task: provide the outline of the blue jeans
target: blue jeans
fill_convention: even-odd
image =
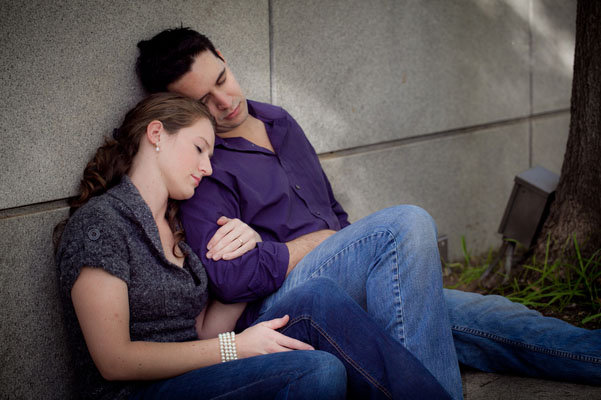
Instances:
[[[348,397],[352,399],[450,399],[449,395],[427,369],[406,349],[381,328],[362,308],[331,280],[317,277],[289,291],[278,300],[256,323],[290,314],[290,322],[280,332],[310,344],[315,348],[335,355],[345,364],[348,381]]]
[[[330,237],[305,256],[291,272],[279,290],[265,299],[260,313],[267,311],[292,289],[313,278],[325,277],[334,281],[362,307],[387,332],[418,358],[454,399],[462,398],[461,378],[447,311],[442,293],[441,267],[438,253],[436,228],[432,219],[423,209],[413,206],[398,206],[379,211],[348,226]]]
[[[580,382],[599,385],[601,381],[601,330],[592,331],[578,328],[553,318],[548,318],[499,296],[485,296],[453,290],[441,290],[441,268],[439,260],[434,223],[426,212],[414,206],[397,206],[380,211],[352,224],[329,238],[305,257],[289,275],[280,289],[265,300],[262,311],[271,307],[276,300],[294,287],[312,278],[323,276],[333,280],[421,361],[454,398],[462,398],[461,383],[457,362],[485,371],[517,373],[533,377]]]
[[[195,370],[170,379],[163,380],[148,384],[129,398],[133,400],[152,399],[171,399],[175,400],[188,399],[208,400],[217,398],[223,400],[270,399],[306,400],[319,399],[345,399],[346,387],[346,378],[344,366],[337,358],[330,354],[320,351],[295,351],[263,355],[219,364]]]
[[[280,331],[285,335],[296,338],[312,345],[317,351],[292,351],[242,359],[195,370],[177,377],[152,383],[132,395],[133,399],[344,399],[348,389],[348,399],[449,399],[449,395],[423,365],[400,344],[381,329],[365,311],[334,283],[327,279],[314,279],[292,290],[265,313],[256,323],[289,314],[291,321]]]
[[[449,312],[456,350],[461,363],[484,371],[495,372],[504,372],[554,380],[571,381],[601,386],[601,330],[590,330],[579,328],[558,319],[543,316],[539,313],[524,306],[510,301],[504,297],[493,295],[483,296],[479,294],[445,289],[444,293]]]

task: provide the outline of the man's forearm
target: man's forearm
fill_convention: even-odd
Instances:
[[[285,243],[288,248],[289,254],[289,262],[286,277],[291,272],[304,256],[310,252],[322,242],[337,231],[330,230],[320,230],[299,237],[289,242]]]

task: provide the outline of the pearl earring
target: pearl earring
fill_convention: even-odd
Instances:
[[[158,143],[157,141],[155,149],[156,151],[157,152],[161,151],[160,150]]]

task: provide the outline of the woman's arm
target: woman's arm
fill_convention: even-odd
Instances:
[[[245,308],[247,303],[225,304],[213,299],[210,303],[196,319],[196,329],[200,339],[204,339],[215,338],[220,333],[234,330],[235,325]]]
[[[169,378],[199,368],[221,362],[218,339],[171,343],[131,341],[129,330],[129,308],[127,286],[123,281],[100,268],[83,267],[71,291],[72,301],[91,357],[103,377],[108,380],[151,380]],[[236,340],[239,358],[246,358],[254,355],[298,349],[313,349],[309,345],[283,335],[273,330],[284,326],[289,319],[285,317],[257,324],[238,335]]]

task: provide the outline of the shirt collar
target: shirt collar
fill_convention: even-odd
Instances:
[[[287,113],[280,107],[274,106],[270,104],[247,100],[248,110],[250,115],[258,119],[264,123],[266,128],[267,134],[274,149],[277,154],[288,131]],[[253,144],[247,140],[241,137],[223,138],[216,136],[215,141],[215,147],[222,147],[233,150],[252,152],[259,152],[271,155],[274,154],[269,151]]]

